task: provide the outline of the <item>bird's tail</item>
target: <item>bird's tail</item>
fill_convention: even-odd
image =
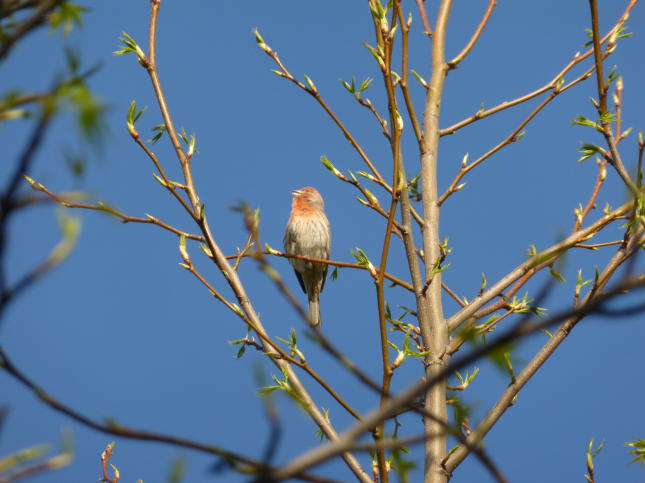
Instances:
[[[309,322],[312,327],[321,327],[321,320],[319,298],[319,296],[316,292],[309,297]]]

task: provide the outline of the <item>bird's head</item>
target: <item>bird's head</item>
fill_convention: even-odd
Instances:
[[[305,187],[298,190],[293,190],[293,205],[298,207],[303,208],[309,207],[318,210],[324,210],[324,202],[321,195],[315,188],[311,187]]]

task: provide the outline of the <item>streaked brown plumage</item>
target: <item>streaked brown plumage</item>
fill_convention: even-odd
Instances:
[[[284,236],[284,248],[286,253],[322,259],[329,259],[331,238],[330,225],[324,211],[324,202],[318,191],[311,187],[306,187],[299,190],[294,190],[291,212]],[[289,262],[293,267],[301,287],[308,297],[309,307],[309,323],[314,327],[320,326],[321,322],[319,296],[323,289],[327,272],[328,265],[297,259],[290,258]]]

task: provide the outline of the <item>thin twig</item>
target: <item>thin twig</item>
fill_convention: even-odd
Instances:
[[[594,244],[578,244],[574,245],[574,247],[579,248],[583,248],[591,250],[595,250],[598,248],[602,247],[618,245],[623,243],[623,240],[616,240],[616,241]]]
[[[582,224],[590,212],[595,206],[596,200],[606,177],[606,167],[605,169],[606,161],[601,159],[598,163],[599,170],[596,181],[591,195],[587,203],[584,208],[580,213],[576,212],[576,220],[572,232],[575,232],[579,230]]]
[[[389,357],[389,351],[387,327],[385,312],[384,280],[390,248],[391,234],[393,228],[398,203],[401,191],[407,191],[401,154],[401,134],[403,129],[398,108],[392,71],[394,37],[390,35],[391,29],[396,29],[397,9],[393,8],[390,26],[386,27],[373,15],[372,17],[379,51],[384,52],[383,66],[381,70],[388,101],[388,110],[391,129],[390,142],[393,169],[391,198],[386,227],[382,246],[378,272],[375,279],[375,283],[380,340],[382,375],[380,405],[383,406],[387,401],[393,374],[393,370]],[[376,452],[379,480],[383,483],[389,482],[389,473],[383,448],[377,448]],[[376,443],[385,437],[385,425],[383,421],[372,431]],[[375,9],[371,1],[370,8]]]
[[[528,273],[539,265],[544,265],[557,259],[569,248],[586,239],[608,224],[630,211],[635,204],[632,200],[615,209],[587,227],[572,234],[560,242],[555,244],[519,265],[482,294],[474,298],[471,302],[448,319],[448,323],[451,333],[478,310],[495,297],[502,293],[505,288]]]
[[[494,107],[486,110],[480,110],[471,116],[448,127],[440,131],[441,136],[452,134],[463,127],[501,111],[523,103],[548,91],[556,89],[558,85],[567,73],[575,66],[593,54],[593,47],[581,54],[577,52],[569,63],[552,78],[552,80],[543,86],[531,92],[510,101],[505,101]],[[611,37],[621,24],[625,21],[636,4],[639,0],[631,0],[618,20],[605,36],[601,39],[601,43],[605,42]]]
[[[459,54],[447,63],[449,69],[454,69],[468,54],[472,49],[478,40],[489,19],[496,4],[496,0],[489,0],[488,6],[481,20],[472,36],[466,45]]]
[[[26,179],[34,190],[44,193],[64,207],[105,212],[119,218],[124,223],[132,223],[151,224],[156,225],[178,236],[202,242],[204,241],[204,237],[200,235],[191,234],[180,230],[150,215],[146,215],[146,218],[133,217],[125,214],[118,210],[109,206],[102,202],[94,204],[77,203],[69,201],[61,195],[58,195],[52,192],[42,184],[28,178]]]
[[[379,182],[390,191],[392,190],[387,184],[382,176],[360,145],[319,93],[317,89],[306,85],[294,77],[285,66],[280,59],[277,53],[269,47],[265,42],[259,44],[263,51],[276,63],[280,70],[274,72],[280,76],[289,80],[314,98],[331,118],[343,134],[350,144],[360,156]]]
[[[113,465],[113,472],[114,476],[112,477],[109,476],[109,472],[107,467],[109,463],[109,459],[111,458],[113,450],[113,444],[108,444],[105,450],[101,454],[101,458],[102,478],[99,478],[99,481],[106,483],[118,483],[119,478],[120,478],[118,470]]]
[[[399,84],[401,91],[403,94],[407,112],[419,147],[419,152],[423,152],[423,134],[415,111],[413,102],[409,91],[409,87],[408,83],[409,75],[408,61],[409,57],[409,37],[410,25],[405,21],[400,3],[398,1],[395,5],[397,12],[402,35],[401,52],[401,78]]]
[[[139,58],[140,62],[145,66],[149,74],[165,124],[166,129],[173,145],[184,175],[184,189],[190,200],[192,217],[199,227],[204,237],[204,243],[210,253],[210,257],[224,275],[238,302],[241,310],[254,325],[254,330],[264,341],[268,336],[265,329],[247,294],[238,274],[227,260],[212,234],[203,207],[200,203],[194,186],[189,159],[182,148],[170,116],[158,76],[155,57],[157,19],[160,4],[160,0],[151,0],[148,58]],[[274,357],[280,354],[270,345],[266,344],[265,348],[270,360],[277,366],[280,371],[284,371],[298,401],[328,438],[334,441],[337,437],[337,433],[331,423],[319,409],[317,405],[301,382],[291,363],[279,357]],[[369,477],[354,456],[349,453],[343,453],[342,458],[353,473],[362,483],[369,483]]]
[[[467,439],[471,445],[477,445],[499,419],[510,405],[518,393],[544,363],[554,352],[580,320],[590,313],[604,301],[609,300],[612,296],[609,292],[600,292],[617,268],[632,255],[634,249],[633,236],[631,244],[627,244],[617,251],[601,273],[593,288],[585,297],[582,303],[575,307],[571,314],[564,317],[558,317],[553,320],[563,320],[562,324],[504,392],[493,407]],[[457,449],[449,454],[444,464],[447,471],[452,472],[464,459],[471,450],[460,445]],[[625,281],[610,293],[619,294],[621,285],[630,285]],[[643,283],[645,280],[642,276],[640,282],[636,279],[635,283]]]
[[[467,355],[455,359],[431,379],[419,380],[389,400],[386,406],[374,410],[365,416],[362,422],[356,423],[339,436],[338,440],[313,449],[292,460],[273,474],[275,478],[285,479],[296,473],[324,462],[350,447],[367,431],[381,420],[390,417],[408,405],[420,394],[428,388],[438,384],[455,371],[467,366],[490,352],[511,342],[545,329],[562,321],[583,317],[593,313],[604,304],[632,289],[643,289],[645,285],[645,274],[636,278],[621,282],[613,289],[597,293],[580,306],[549,318],[533,322],[525,321],[520,325],[510,328],[497,338],[475,349]],[[456,466],[450,462],[455,455],[454,451],[440,466],[449,473]],[[517,387],[517,381],[512,387]]]
[[[3,61],[11,50],[15,43],[38,27],[44,24],[52,10],[59,6],[65,0],[43,0],[38,3],[36,10],[32,15],[17,25],[8,33],[4,33],[0,47],[0,61]]]
[[[616,141],[609,121],[607,118],[607,92],[610,85],[605,85],[603,66],[603,56],[601,46],[601,40],[599,36],[599,22],[597,4],[597,0],[589,0],[592,24],[592,36],[598,94],[599,98],[597,108],[602,128],[602,133],[610,149],[611,157],[609,161],[619,175],[634,197],[639,197],[639,190],[627,172],[618,150]],[[612,51],[615,46],[615,39],[612,37],[609,42],[608,51]]]
[[[370,271],[371,270],[369,266],[351,263],[337,261],[284,253],[273,249],[269,251],[255,251],[251,253],[246,253],[241,256],[244,257],[253,257],[257,255],[270,255],[284,258],[304,260],[322,264],[344,268],[350,268]],[[393,284],[398,285],[410,291],[413,291],[412,285],[386,272],[383,277],[393,282]],[[229,260],[238,258],[240,254],[225,256]],[[376,274],[378,274],[378,269],[374,268],[376,270]]]
[[[424,4],[425,0],[415,0],[421,17],[424,28],[425,29],[424,34],[431,38],[433,34],[430,26],[427,14]]]

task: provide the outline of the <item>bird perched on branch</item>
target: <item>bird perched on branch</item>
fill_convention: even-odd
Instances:
[[[284,249],[287,254],[329,260],[331,238],[330,225],[324,211],[324,202],[318,191],[310,186],[301,189],[292,191],[293,195],[291,212],[284,236]],[[321,323],[319,300],[319,296],[323,289],[329,265],[289,257],[289,262],[293,267],[301,287],[308,297],[309,307],[309,322],[312,327],[319,327]]]

